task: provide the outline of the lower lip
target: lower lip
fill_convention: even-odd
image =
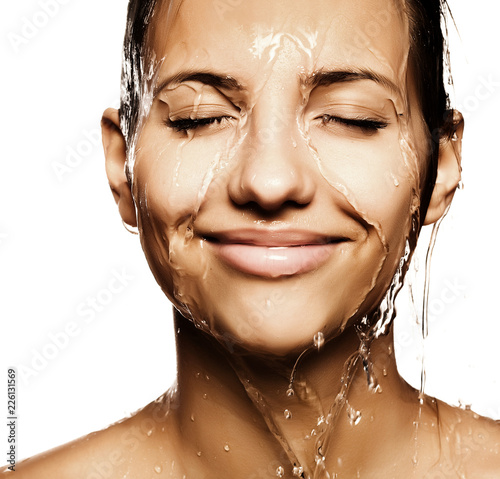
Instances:
[[[220,258],[232,267],[244,273],[265,277],[275,278],[282,276],[288,276],[305,273],[315,270],[328,259],[337,245],[336,243],[278,247],[272,247],[241,244],[211,243],[216,249]]]

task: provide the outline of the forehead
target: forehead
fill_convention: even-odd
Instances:
[[[163,2],[155,15],[153,43],[157,57],[166,59],[161,76],[170,76],[180,69],[222,69],[235,76],[258,72],[275,61],[278,53],[288,51],[289,64],[298,74],[326,68],[331,69],[346,67],[369,69],[388,77],[395,83],[399,83],[404,79],[409,46],[408,22],[401,3],[397,0],[318,0],[312,1],[294,0],[242,0],[176,0]]]

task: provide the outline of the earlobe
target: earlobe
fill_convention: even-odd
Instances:
[[[135,207],[129,183],[127,178],[125,169],[126,163],[126,143],[120,127],[118,110],[110,108],[103,113],[101,122],[102,138],[105,157],[106,171],[110,187],[116,202],[118,206],[120,215],[125,223],[133,227],[137,226]]]
[[[461,161],[462,141],[464,125],[464,121],[460,112],[454,110],[454,118],[455,132],[452,137],[441,140],[439,148],[439,153],[437,175],[435,184],[425,218],[424,225],[432,224],[439,220],[445,213],[450,205],[461,178]]]

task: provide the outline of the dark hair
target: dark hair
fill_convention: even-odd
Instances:
[[[157,0],[130,0],[128,6],[126,27],[123,48],[121,82],[121,97],[119,113],[121,129],[126,141],[127,150],[131,148],[133,136],[138,124],[141,111],[140,105],[147,65],[145,63],[147,55],[147,48],[148,28],[156,6]]]
[[[436,180],[439,149],[440,139],[451,137],[454,132],[453,113],[449,108],[449,103],[444,83],[444,60],[448,61],[448,52],[440,22],[444,17],[444,9],[448,8],[446,0],[410,0],[407,4],[410,27],[410,62],[415,75],[416,86],[421,108],[429,133],[429,162],[426,181],[422,190],[420,218],[424,218]],[[122,131],[127,141],[127,150],[131,147],[133,135],[138,125],[142,86],[145,74],[144,63],[147,54],[148,28],[158,0],[129,0],[126,30],[124,39],[121,92],[120,118]]]

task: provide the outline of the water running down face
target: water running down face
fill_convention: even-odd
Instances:
[[[163,290],[186,317],[224,341],[227,337],[249,350],[281,355],[300,352],[312,344],[317,331],[329,339],[377,307],[393,277],[418,210],[421,181],[426,174],[427,138],[408,64],[408,25],[401,6],[382,0],[368,3],[359,1],[283,2],[248,1],[222,12],[207,2],[184,0],[177,11],[167,1],[155,14],[154,48],[158,64],[149,116],[142,119],[133,160],[133,189],[143,247],[152,270]],[[374,18],[383,28],[384,34],[371,35]]]

